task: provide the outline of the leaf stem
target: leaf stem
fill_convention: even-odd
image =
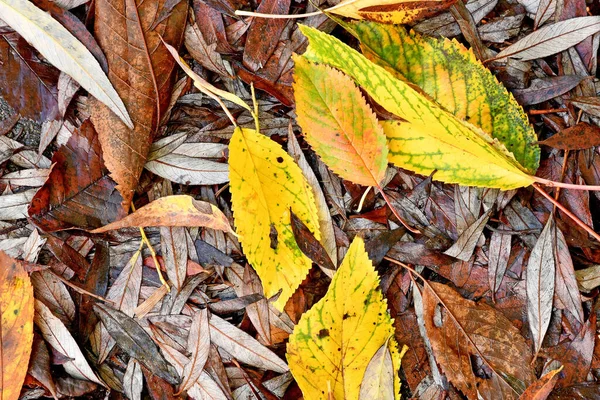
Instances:
[[[569,189],[575,190],[596,191],[600,191],[600,186],[594,185],[584,185],[572,184],[561,182],[557,182],[534,176],[531,176],[536,182],[545,186],[550,187]]]
[[[382,187],[378,183],[377,187],[385,201],[389,207],[396,218],[411,232],[417,234],[421,234],[421,232],[415,228],[411,227],[399,214],[395,207],[392,204],[391,200],[384,191]]]

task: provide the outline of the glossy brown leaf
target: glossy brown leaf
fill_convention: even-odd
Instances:
[[[304,222],[299,219],[294,212],[290,211],[291,221],[291,225],[293,233],[299,248],[309,259],[321,267],[330,270],[335,270],[336,268],[322,244],[316,239]]]
[[[517,328],[499,312],[483,303],[478,303],[462,298],[456,291],[445,285],[431,282],[423,289],[423,301],[425,325],[437,362],[441,365],[450,382],[470,398],[477,398],[477,392],[485,399],[506,398],[518,398],[521,392],[534,381],[535,377],[530,366],[531,354],[529,347]],[[482,364],[483,369],[487,372],[484,378],[473,368],[476,363]]]
[[[597,126],[591,125],[585,122],[580,122],[580,123],[572,127],[559,132],[547,139],[538,143],[548,146],[564,150],[578,150],[600,145],[600,130]]]
[[[178,48],[182,41],[186,23],[188,3],[184,1],[177,2],[167,17],[156,26],[152,27],[162,11],[168,4],[168,0],[152,1],[120,0],[98,0],[95,5],[95,35],[108,60],[109,78],[125,105],[134,124],[134,130],[129,129],[106,107],[96,101],[92,101],[92,119],[97,130],[104,153],[104,160],[123,197],[123,205],[128,206],[144,166],[149,149],[162,117],[167,109],[170,100],[175,62],[161,42],[161,38]]]
[[[33,198],[28,210],[29,215],[32,219],[43,231],[50,232],[72,228],[95,229],[118,218],[121,214],[121,197],[115,188],[115,182],[110,178],[102,160],[102,150],[94,129],[90,121],[86,121],[80,128],[75,130],[66,145],[60,148],[54,155],[52,161],[55,165],[50,174],[48,180]]]

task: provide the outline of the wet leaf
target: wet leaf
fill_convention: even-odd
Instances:
[[[14,400],[18,399],[26,376],[29,357],[32,350],[33,336],[34,303],[33,290],[29,277],[21,263],[7,256],[4,252],[0,252],[0,316],[1,320],[0,331],[0,400]]]
[[[277,143],[253,130],[236,128],[230,143],[230,173],[232,201],[235,223],[246,257],[261,278],[266,297],[270,297],[282,291],[274,305],[281,310],[298,286],[303,281],[311,266],[311,261],[302,252],[295,241],[290,221],[290,209],[307,225],[317,239],[320,238],[317,212],[312,191],[300,169],[293,160]]]
[[[335,275],[325,296],[303,315],[290,338],[287,348],[287,356],[292,373],[302,391],[305,398],[318,399],[338,398],[351,399],[358,399],[360,387],[368,365],[379,349],[387,343],[391,353],[393,369],[391,386],[394,397],[398,399],[400,382],[395,371],[399,369],[400,357],[394,338],[388,340],[393,333],[392,321],[388,314],[386,302],[382,297],[379,287],[379,279],[365,250],[363,239],[356,237]]]
[[[538,143],[540,144],[564,150],[577,150],[586,149],[591,147],[600,145],[600,130],[597,126],[591,125],[585,122],[581,122],[576,125],[561,131],[545,140]]]
[[[557,374],[561,371],[563,367],[561,367],[547,373],[538,380],[532,383],[519,398],[519,400],[546,400],[550,393],[553,389],[556,382],[558,378]]]

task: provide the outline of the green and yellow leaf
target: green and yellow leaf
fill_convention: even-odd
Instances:
[[[297,246],[290,223],[290,209],[307,225],[317,239],[320,239],[318,216],[313,194],[300,169],[289,155],[275,142],[253,130],[236,128],[229,144],[230,189],[236,229],[248,261],[254,268],[261,279],[266,297],[270,297],[282,291],[274,305],[281,311],[288,300],[306,276],[312,264]]]
[[[398,400],[400,384],[397,372],[400,366],[400,353],[393,337],[394,331],[392,320],[387,311],[387,304],[379,289],[379,278],[365,250],[362,238],[356,237],[353,241],[325,296],[307,312],[302,317],[290,338],[287,348],[287,358],[291,371],[306,399],[342,399],[349,400],[358,399],[364,375],[368,365],[379,349],[389,341],[388,345],[392,360],[394,397]]]
[[[429,1],[413,0],[346,0],[326,11],[350,18],[363,19],[392,24],[408,24],[435,14],[449,7],[456,2],[453,0],[433,0]]]
[[[405,122],[387,122],[383,124],[389,147],[389,161],[400,167],[422,174],[429,174],[437,170],[434,179],[450,183],[504,189],[506,190],[530,185],[534,181],[524,170],[505,146],[475,126],[459,119],[439,106],[406,83],[398,79],[385,69],[373,63],[359,53],[335,38],[310,27],[301,26],[302,32],[310,39],[310,44],[304,56],[311,61],[329,64],[350,76],[378,103],[390,112],[402,118]],[[473,175],[474,170],[470,165],[477,165],[477,173]],[[415,142],[407,149],[408,142]]]
[[[332,171],[347,180],[366,186],[379,186],[385,175],[388,154],[385,135],[376,117],[352,79],[337,70],[325,65],[312,63],[300,56],[295,56],[294,94],[297,106],[297,120],[303,131],[306,140]]]
[[[368,59],[385,68],[399,78],[417,86],[445,109],[460,119],[468,122],[480,128],[505,145],[519,163],[530,173],[535,173],[539,165],[540,149],[535,143],[537,138],[522,108],[508,91],[476,58],[473,53],[455,40],[423,36],[415,32],[409,32],[402,26],[386,25],[368,22],[357,22],[346,26],[359,39],[363,53]]]

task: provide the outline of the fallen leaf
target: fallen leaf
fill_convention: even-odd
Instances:
[[[511,251],[511,243],[512,239],[511,235],[507,233],[503,233],[504,229],[500,229],[492,233],[488,249],[488,278],[493,299],[495,298],[495,294],[499,289],[505,274],[508,264]]]
[[[558,374],[564,367],[560,367],[547,373],[538,380],[534,382],[523,392],[519,398],[519,400],[546,400],[552,391],[556,383],[558,378]]]
[[[524,61],[546,57],[558,53],[575,45],[592,35],[600,31],[600,17],[596,16],[591,16],[587,17],[571,18],[571,19],[544,26],[504,49],[493,58],[500,59],[507,57],[511,57]]]
[[[578,289],[577,280],[575,274],[573,262],[566,240],[561,230],[555,226],[556,245],[555,249],[556,271],[554,294],[562,304],[563,308],[572,314],[582,325],[584,322],[584,314],[582,306],[582,299]]]
[[[225,183],[229,181],[227,164],[189,154],[170,153],[146,162],[145,168],[155,174],[170,181],[184,185],[209,185]]]
[[[574,97],[567,100],[568,102],[579,108],[585,112],[596,117],[600,117],[600,98],[596,97]]]
[[[600,130],[597,126],[591,125],[585,122],[581,122],[575,125],[559,132],[547,139],[537,143],[544,145],[564,150],[581,150],[600,145]]]
[[[358,19],[364,19],[383,23],[396,24],[408,24],[435,14],[448,8],[456,2],[453,0],[429,0],[425,1],[403,0],[345,0],[335,6],[325,10],[325,11],[346,17]]]
[[[291,211],[291,225],[295,240],[302,252],[315,263],[319,266],[330,271],[335,271],[336,267],[331,260],[325,249],[321,244],[314,236],[307,226]]]
[[[133,358],[131,358],[128,363],[123,378],[123,385],[124,393],[128,399],[133,400],[141,400],[141,396],[143,388],[143,373],[140,364]]]
[[[174,195],[159,198],[122,219],[91,231],[93,233],[100,233],[123,228],[136,227],[165,226],[173,227],[178,226],[200,226],[224,231],[225,232],[233,232],[227,218],[218,208],[211,204],[203,201],[196,200],[192,197],[187,195]]]
[[[0,13],[5,21],[26,40],[31,44],[55,67],[71,76],[86,90],[109,108],[128,126],[132,128],[133,124],[123,102],[111,84],[98,62],[86,47],[61,25],[48,14],[26,0],[1,0],[0,5]]]
[[[0,196],[0,221],[15,220],[27,218],[29,205],[36,194],[37,188],[32,190],[28,190],[14,194],[9,194]]]
[[[217,43],[208,44],[197,24],[187,24],[185,31],[185,45],[192,57],[204,67],[223,76],[229,77],[230,73],[225,68],[221,55],[216,51]]]
[[[202,309],[195,312],[189,332],[188,337],[187,349],[190,354],[190,360],[185,365],[181,374],[182,378],[182,382],[179,389],[180,393],[189,390],[196,382],[200,377],[204,369],[205,364],[208,358],[210,346],[209,318],[207,309]]]
[[[307,225],[317,239],[320,238],[317,212],[312,191],[300,169],[293,160],[277,143],[253,130],[236,128],[230,142],[230,172],[232,203],[236,228],[246,256],[249,262],[261,277],[266,297],[270,297],[282,291],[274,304],[280,311],[299,285],[303,281],[311,266],[311,261],[301,251],[295,241],[290,221],[290,209]]]
[[[387,341],[377,351],[367,366],[360,388],[359,399],[390,400],[395,398],[394,389],[394,376],[395,372],[393,366],[392,356]],[[401,359],[408,348],[404,347],[403,351],[400,355]]]
[[[17,400],[20,395],[22,386],[26,376],[29,357],[32,352],[34,307],[33,289],[27,273],[21,263],[7,256],[4,252],[0,252],[0,298],[0,317],[2,322],[0,326],[0,341],[1,345],[0,358],[0,399],[5,400]]]
[[[38,271],[31,274],[31,279],[37,300],[41,301],[46,305],[53,310],[57,317],[66,325],[72,323],[75,317],[76,310],[75,305],[67,288],[63,282],[51,271]]]
[[[287,357],[290,365],[290,369],[302,391],[305,398],[316,399],[338,398],[342,399],[358,399],[360,387],[369,363],[381,347],[387,343],[391,353],[393,369],[391,376],[393,382],[384,384],[392,386],[393,398],[399,399],[400,382],[396,372],[400,365],[400,357],[395,340],[390,338],[394,331],[391,318],[388,313],[386,303],[379,289],[379,279],[365,250],[363,239],[355,237],[341,265],[334,276],[326,295],[303,315],[290,338],[287,348]]]
[[[490,209],[462,233],[454,244],[447,250],[443,253],[445,254],[466,262],[470,260],[486,225],[491,214],[492,209]]]
[[[532,105],[541,103],[550,100],[571,90],[581,83],[585,77],[576,75],[566,75],[560,76],[537,79],[533,80],[529,88],[523,89],[516,89],[512,91],[515,98],[521,105]]]
[[[39,335],[35,334],[34,337],[29,365],[28,374],[30,375],[42,384],[50,393],[54,399],[58,399],[57,389],[51,373],[50,364],[50,355],[46,345]],[[7,396],[7,400],[11,397]]]
[[[576,279],[577,277],[578,286],[581,290],[585,292],[589,292],[600,285],[600,265],[594,265],[594,266],[580,270],[575,271]]]

